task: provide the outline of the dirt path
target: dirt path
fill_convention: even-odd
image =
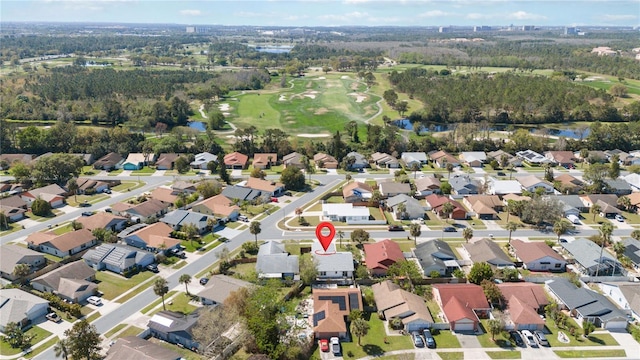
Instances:
[[[225,120],[225,121],[231,128],[231,130],[219,131],[214,131],[215,134],[229,134],[234,133],[237,129],[237,128],[234,124],[230,122]],[[204,119],[208,119],[208,116],[205,114],[204,109],[205,104],[201,104],[198,110]]]

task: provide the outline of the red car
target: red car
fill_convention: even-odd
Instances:
[[[323,352],[329,352],[329,347],[328,340],[326,339],[321,339],[319,342],[320,346],[320,350]]]
[[[271,202],[277,203],[279,202],[278,199],[279,198],[273,197],[271,198]]]

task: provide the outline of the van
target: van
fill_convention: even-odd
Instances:
[[[248,222],[249,220],[246,216],[242,215],[238,216],[238,219],[239,221]]]
[[[566,218],[573,224],[579,225],[580,223],[579,217],[575,215],[567,215]]]

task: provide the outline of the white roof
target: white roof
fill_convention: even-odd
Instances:
[[[464,160],[468,162],[471,162],[476,160],[481,161],[483,162],[487,160],[487,156],[485,152],[462,152],[461,154]]]
[[[163,316],[158,314],[156,314],[149,320],[158,324],[159,324],[168,328],[171,327],[172,324],[174,320]]]
[[[640,188],[640,174],[639,174],[632,173],[625,176],[623,176],[623,179],[630,185],[637,188]]]
[[[330,203],[322,204],[322,208],[323,214],[331,215],[346,216],[369,216],[370,214],[368,207],[360,206],[354,207],[352,203],[344,204],[340,203],[338,204]]]
[[[491,183],[491,192],[494,194],[507,194],[511,193],[518,194],[522,192],[522,189],[519,181],[515,180],[493,180]]]
[[[129,153],[125,161],[125,163],[141,163],[145,162],[145,158],[144,154],[140,153]],[[147,157],[149,161],[152,161],[154,156],[155,155],[151,154]]]
[[[411,160],[424,162],[429,161],[425,152],[403,152],[401,156],[402,159],[406,161],[408,160],[411,161]]]

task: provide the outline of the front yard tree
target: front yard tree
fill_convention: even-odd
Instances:
[[[31,344],[32,336],[26,335],[19,324],[14,322],[12,322],[7,324],[4,331],[6,338],[3,338],[2,341],[7,341],[12,348],[17,348],[24,349],[28,348]]]
[[[454,210],[454,207],[452,203],[449,202],[445,202],[447,203],[444,203],[441,210],[445,218],[448,220],[451,214]]]
[[[30,264],[20,263],[16,265],[15,266],[13,270],[13,275],[19,278],[25,277],[26,276],[30,274],[31,270],[31,269],[29,265]]]
[[[184,284],[185,286],[185,290],[187,295],[191,295],[189,293],[188,286],[191,281],[192,278],[191,275],[187,274],[182,274],[179,278],[179,283]]]
[[[281,307],[282,309],[282,297],[278,295],[278,290],[280,283],[276,280],[272,280],[265,286],[257,287],[252,289],[247,299],[246,309],[244,313],[244,318],[247,331],[251,334],[256,347],[259,351],[272,359],[278,359],[284,350],[283,346],[280,342],[280,335],[281,331],[280,324],[284,322],[279,322]]]
[[[164,278],[160,278],[155,281],[153,289],[156,295],[161,297],[163,306],[163,308],[166,312],[166,307],[164,299],[164,297],[168,292],[169,291],[167,282]]]
[[[100,335],[97,331],[95,327],[85,320],[82,320],[75,323],[72,328],[67,330],[64,332],[70,357],[78,360],[83,359],[90,360],[100,358],[100,353],[101,349],[100,344],[102,340]]]
[[[231,183],[231,179],[229,174],[224,163],[224,156],[225,156],[224,152],[220,152],[217,157],[218,169],[218,174],[220,178],[224,183],[229,184]]]
[[[365,320],[362,318],[358,318],[351,322],[351,327],[350,325],[351,333],[358,338],[358,346],[361,346],[361,337],[365,336],[367,335],[370,328],[369,323]]]
[[[47,183],[52,181],[58,184],[66,184],[69,179],[73,177],[77,177],[80,173],[84,164],[83,160],[79,156],[63,153],[56,153],[49,156],[38,158],[34,165],[32,174],[38,182]]]
[[[353,231],[352,231],[350,236],[351,240],[352,241],[357,243],[361,247],[363,243],[369,241],[370,236],[368,232],[362,229],[357,229]]]
[[[418,238],[421,234],[421,225],[416,223],[412,223],[409,228],[410,235],[414,237],[414,245],[418,244],[417,243],[417,236]]]
[[[572,228],[573,228],[573,225],[566,220],[562,219],[556,221],[553,226],[553,231],[557,236],[557,240],[559,244],[560,241],[560,237]]]
[[[54,354],[56,358],[61,357],[64,359],[62,360],[68,360],[69,352],[68,345],[68,341],[65,339],[60,339],[54,346]]]
[[[596,216],[600,213],[601,209],[601,206],[598,204],[592,204],[589,211],[593,216],[593,222],[595,222]]]
[[[190,166],[189,162],[187,158],[183,156],[179,156],[175,161],[174,165],[176,170],[179,174],[183,174],[189,171],[190,167]]]
[[[255,237],[255,242],[257,246],[257,235],[261,233],[261,229],[260,222],[256,221],[252,221],[250,224],[249,230],[251,234],[253,234]]]
[[[490,280],[494,277],[493,271],[488,263],[484,262],[477,262],[473,264],[468,276],[468,280],[472,283],[479,285],[483,280]]]
[[[500,334],[504,329],[504,325],[503,324],[500,320],[496,319],[490,319],[488,322],[488,330],[492,337],[492,341],[496,342],[495,341],[495,336],[496,334]]]
[[[512,234],[512,232],[516,231],[518,228],[518,224],[510,221],[506,224],[505,228],[509,231],[509,235],[508,242],[510,245]]]
[[[299,260],[300,278],[305,285],[311,285],[316,279],[318,275],[318,271],[317,268],[318,264],[316,259],[312,257],[310,253],[307,253],[300,256]]]
[[[40,198],[36,198],[38,199],[34,200],[31,206],[32,213],[37,216],[48,216],[51,212],[51,205],[47,201]]]
[[[78,189],[77,178],[72,178],[68,180],[66,185],[69,192],[73,194],[74,196],[74,200],[77,204],[77,191]]]
[[[462,233],[462,236],[465,240],[468,243],[471,238],[473,238],[473,229],[467,227],[467,228],[464,229]]]
[[[633,238],[637,240],[640,240],[640,230],[633,230],[630,235]]]
[[[281,176],[280,181],[284,184],[287,189],[294,190],[303,190],[305,187],[305,177],[301,170],[295,166],[289,166],[283,170]]]

